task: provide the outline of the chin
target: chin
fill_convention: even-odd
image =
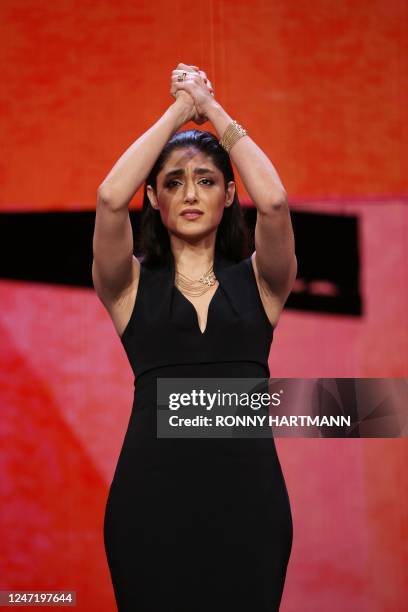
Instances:
[[[199,239],[207,236],[217,230],[217,226],[213,227],[205,227],[194,224],[191,221],[189,226],[188,223],[184,223],[182,228],[178,227],[177,229],[171,230],[173,234],[182,239],[190,239],[195,238]]]

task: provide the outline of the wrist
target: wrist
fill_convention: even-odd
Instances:
[[[170,106],[168,110],[170,112],[173,119],[174,123],[175,130],[177,130],[183,125],[189,121],[191,113],[191,109],[187,107],[181,98],[177,98]]]
[[[220,140],[223,136],[225,131],[232,121],[232,119],[219,103],[215,99],[205,108],[205,113],[207,117],[214,127],[216,131]]]
[[[219,113],[223,110],[221,105],[214,99],[211,99],[207,105],[201,109],[202,114],[206,114],[204,115],[207,116],[210,121],[213,116],[219,115]]]

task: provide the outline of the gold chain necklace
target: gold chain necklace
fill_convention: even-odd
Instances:
[[[197,280],[189,278],[189,277],[176,270],[176,274],[175,283],[177,288],[188,295],[197,297],[202,295],[210,289],[214,285],[217,280],[213,270],[213,266],[212,264],[208,271],[202,275]]]

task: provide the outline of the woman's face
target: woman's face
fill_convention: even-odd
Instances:
[[[164,166],[157,176],[156,195],[150,185],[147,186],[147,193],[152,206],[160,211],[162,221],[170,233],[174,234],[183,239],[199,239],[211,233],[215,232],[222,218],[224,207],[232,204],[235,191],[235,184],[232,180],[225,191],[223,173],[216,167],[209,156],[192,147],[185,147],[173,150]],[[182,213],[188,208],[198,209],[202,214],[190,218]]]

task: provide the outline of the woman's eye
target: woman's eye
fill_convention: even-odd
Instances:
[[[172,180],[167,183],[166,182],[166,187],[171,188],[180,181]],[[213,180],[209,179],[202,179],[201,178],[200,183],[202,183],[202,181],[206,181],[205,185],[206,184],[213,184],[214,182]]]

